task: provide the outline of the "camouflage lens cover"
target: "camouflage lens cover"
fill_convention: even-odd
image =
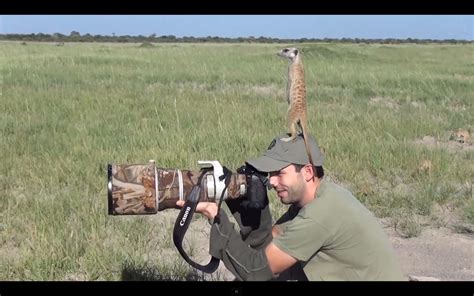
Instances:
[[[156,181],[156,168],[154,163],[147,164],[108,165],[108,182],[109,204],[109,214],[115,215],[134,214],[155,214],[158,210],[158,201],[156,191],[157,186]]]
[[[186,170],[157,168],[154,162],[146,164],[108,164],[108,183],[109,215],[126,215],[155,214],[159,211],[169,208],[177,208],[176,201],[180,199],[186,199],[192,188],[198,181],[202,172]],[[199,200],[207,200],[206,196],[203,193]]]

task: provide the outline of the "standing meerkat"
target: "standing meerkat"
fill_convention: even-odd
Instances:
[[[314,164],[307,140],[308,139],[307,134],[308,130],[307,117],[306,94],[304,71],[301,56],[301,52],[296,48],[284,48],[277,54],[281,57],[289,59],[290,63],[288,69],[287,98],[289,106],[287,113],[287,123],[291,136],[287,138],[281,138],[282,141],[288,142],[294,139],[297,135],[297,125],[299,125],[303,133],[305,143],[305,147],[311,164],[314,168]]]

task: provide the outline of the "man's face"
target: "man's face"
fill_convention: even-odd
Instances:
[[[283,204],[294,204],[300,202],[304,195],[306,183],[303,177],[302,172],[296,172],[296,169],[294,165],[290,165],[277,172],[271,172],[269,175],[269,181],[272,186],[276,191],[278,196]]]

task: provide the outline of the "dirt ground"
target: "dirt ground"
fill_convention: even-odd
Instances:
[[[469,233],[465,234],[455,233],[451,230],[447,228],[424,228],[419,236],[411,238],[403,238],[396,232],[392,226],[388,226],[384,221],[380,220],[382,226],[387,234],[400,261],[403,271],[411,280],[426,281],[474,281],[474,233]],[[207,252],[209,244],[209,233],[210,227],[207,221],[196,220],[192,223],[187,235],[192,242],[199,246],[194,257],[197,262],[207,263],[210,257]],[[235,278],[221,263],[216,272],[208,277],[209,280],[230,281]]]
[[[404,273],[413,279],[423,281],[427,280],[456,281],[474,281],[474,233],[466,234],[455,233],[451,230],[447,228],[425,228],[419,236],[411,238],[402,238],[394,231],[393,227],[385,227],[384,230],[388,234],[393,247],[400,261]]]

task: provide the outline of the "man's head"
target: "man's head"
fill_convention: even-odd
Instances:
[[[306,150],[303,135],[299,134],[294,140],[287,142],[281,140],[289,135],[287,134],[283,134],[274,138],[262,156],[247,161],[247,163],[259,171],[268,173],[278,171],[291,164],[300,165],[304,166],[310,163]],[[320,150],[316,140],[312,137],[308,135],[308,144],[310,148],[315,167],[322,167],[324,160],[324,156]]]
[[[308,141],[316,168],[312,167],[309,161],[306,151],[303,136],[299,135],[293,140],[289,142],[282,141],[280,140],[288,135],[286,133],[275,138],[262,156],[247,161],[247,163],[259,171],[269,173],[269,182],[276,191],[278,196],[283,204],[299,204],[301,207],[314,197],[314,193],[316,185],[313,176],[320,178],[324,175],[322,167],[324,161],[324,157],[321,152],[315,139],[309,136]]]

